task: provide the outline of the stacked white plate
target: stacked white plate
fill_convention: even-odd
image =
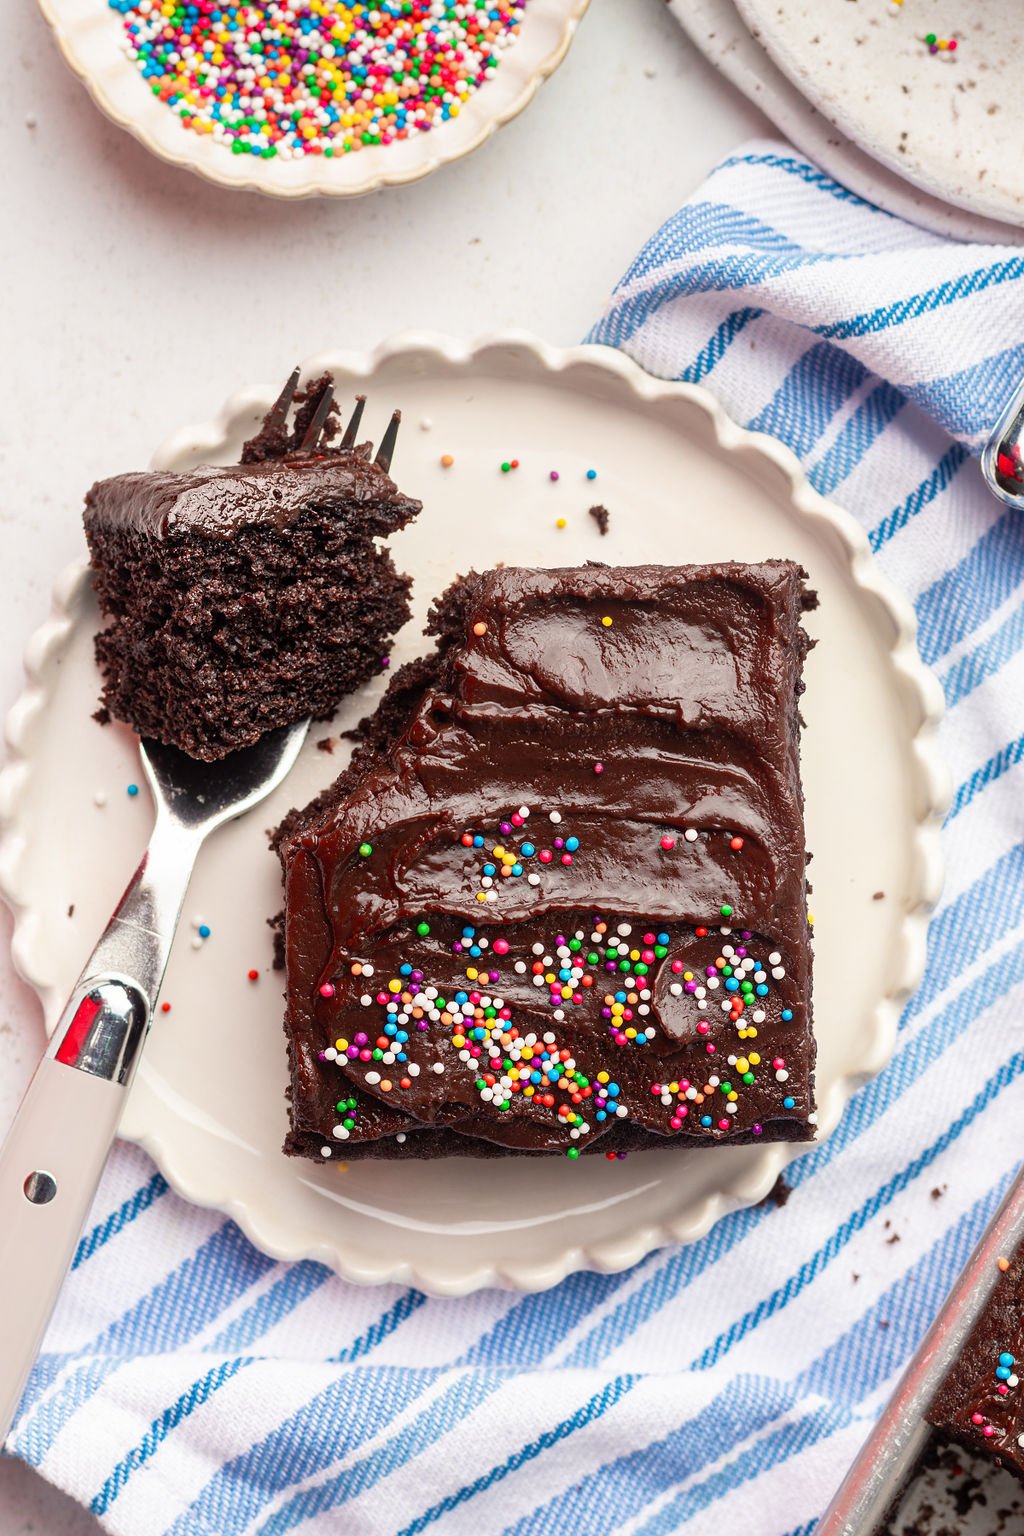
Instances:
[[[1014,56],[1019,0],[985,0],[984,5],[966,6],[959,0],[847,0],[822,6],[819,0],[669,0],[669,8],[704,55],[770,118],[798,149],[853,191],[893,213],[936,232],[967,240],[1024,244],[1024,159],[1020,156]],[[931,53],[925,38],[955,40],[957,49]]]

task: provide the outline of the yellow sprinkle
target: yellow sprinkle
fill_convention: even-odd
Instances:
[[[468,979],[475,980],[479,974],[475,967],[468,967],[465,973]]]
[[[558,518],[555,525],[559,529],[563,529],[567,526],[567,522],[565,518]]]
[[[347,1039],[338,1039],[335,1043],[335,1048],[340,1051],[347,1050],[349,1043]]]
[[[760,1055],[756,1052],[750,1052],[748,1059],[750,1066],[756,1066],[760,1065],[761,1061]],[[751,1034],[756,1033],[755,1031],[751,1030]]]
[[[637,1034],[637,1030],[632,1027],[627,1027],[625,1034],[627,1038],[632,1039],[636,1038]]]
[[[607,1084],[610,1080],[610,1076],[606,1071],[602,1071],[597,1074],[597,1081],[602,1084]]]
[[[481,902],[486,902],[487,898],[487,893],[484,891],[478,891],[476,899]]]
[[[393,993],[399,993],[402,988],[402,983],[397,979],[393,979],[389,981],[388,986],[389,991]]]
[[[611,627],[613,623],[612,617],[608,616],[603,616],[601,619],[601,624],[605,627]]]

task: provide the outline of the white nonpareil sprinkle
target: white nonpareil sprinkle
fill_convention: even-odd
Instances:
[[[366,1083],[370,1085],[375,1085],[379,1083],[381,1079],[379,1073],[375,1071],[368,1071],[365,1076]]]
[[[330,1158],[332,1155],[332,1148],[327,1145],[321,1146],[320,1153],[321,1157],[326,1158]]]
[[[684,839],[689,842],[697,841],[698,834],[697,830],[693,828],[687,828],[684,832]]]
[[[337,1059],[338,1053],[334,1047],[328,1047],[324,1052],[325,1059],[329,1061],[334,1061]]]
[[[683,990],[683,986],[678,983],[672,983],[669,988],[670,995],[677,996],[682,994]]]
[[[549,812],[549,819],[553,824],[557,824],[561,823],[562,817],[560,812],[556,811]]]
[[[442,1075],[445,1070],[444,1064],[439,1061],[433,1064],[431,1069],[434,1074],[438,1075]]]
[[[102,790],[97,790],[94,795],[94,804],[99,808],[105,807],[107,803],[107,794]]]
[[[396,1137],[396,1142],[403,1143],[407,1140],[406,1133],[398,1133]]]
[[[336,1139],[344,1140],[349,1138],[350,1132],[343,1124],[339,1123],[333,1127],[332,1134]]]

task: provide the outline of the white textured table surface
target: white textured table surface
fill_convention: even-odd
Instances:
[[[420,184],[351,203],[277,204],[249,194],[228,194],[161,164],[102,118],[63,65],[34,6],[11,4],[6,21],[8,84],[0,103],[0,131],[5,151],[5,239],[0,244],[4,373],[0,417],[0,568],[6,571],[0,663],[0,709],[6,711],[21,689],[21,647],[47,609],[53,575],[83,549],[79,517],[83,492],[95,477],[144,465],[156,444],[180,424],[209,416],[234,389],[250,381],[280,381],[297,359],[328,346],[368,347],[389,333],[416,326],[469,334],[514,324],[561,344],[579,341],[637,248],[722,154],[765,123],[688,45],[658,0],[594,0],[567,60],[525,114],[476,154]],[[0,1125],[5,1127],[41,1042],[38,1009],[7,961],[8,917],[0,914]],[[100,1530],[96,1522],[19,1465],[0,1462],[0,1533],[80,1536]]]

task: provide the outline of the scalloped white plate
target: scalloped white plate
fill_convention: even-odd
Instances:
[[[248,155],[233,155],[229,149],[182,126],[176,115],[150,92],[137,69],[121,49],[121,19],[104,0],[38,0],[67,65],[78,75],[101,110],[159,157],[227,188],[252,190],[285,199],[317,195],[352,196],[416,180],[481,146],[495,130],[519,114],[563,59],[590,0],[530,0],[517,41],[504,54],[494,77],[473,95],[458,117],[426,135],[329,160],[307,156],[300,161],[258,160]]]
[[[392,541],[397,561],[415,575],[415,614],[392,651],[396,662],[418,653],[428,603],[457,572],[502,561],[553,566],[592,559],[628,563],[790,556],[804,563],[822,602],[808,624],[819,643],[808,659],[803,759],[814,889],[820,1135],[833,1129],[850,1094],[887,1061],[893,1047],[898,1004],[921,974],[927,913],[940,888],[938,821],[946,800],[945,775],[933,745],[942,694],[916,655],[912,609],[883,581],[853,520],[815,495],[782,445],[734,427],[704,390],[651,379],[619,353],[595,346],[559,351],[514,333],[468,346],[420,334],[397,338],[369,356],[329,351],[305,366],[334,371],[341,393],[367,391],[369,426],[379,432],[394,404],[405,412],[395,469],[403,487],[426,503],[418,522]],[[610,1164],[604,1158],[319,1165],[288,1160],[278,1151],[285,1129],[281,980],[271,969],[267,918],[280,904],[279,878],[263,830],[330,780],[345,759],[318,751],[314,740],[355,723],[379,693],[379,681],[345,706],[333,728],[316,728],[289,781],[266,808],[218,833],[202,852],[163,993],[172,1011],[159,1014],[121,1130],[149,1150],[171,1183],[188,1199],[229,1212],[259,1247],[283,1259],[317,1258],[354,1281],[405,1281],[444,1295],[490,1284],[542,1289],[576,1268],[620,1269],[662,1243],[693,1241],[725,1212],[762,1198],[793,1151],[783,1146],[652,1151]],[[52,617],[28,646],[28,688],[9,718],[10,763],[0,781],[0,891],[15,911],[15,963],[40,994],[50,1023],[141,853],[152,815],[146,796],[125,794],[139,776],[132,734],[92,723],[98,684],[90,647],[98,616],[81,568],[59,580]],[[155,455],[158,466],[230,459],[276,392],[271,384],[235,395],[217,421],[179,432]],[[587,509],[598,497],[611,511],[611,533],[601,539]],[[209,922],[212,937],[194,949],[189,918]],[[504,475],[499,464],[515,456],[521,467]],[[861,962],[849,965],[852,936]]]

